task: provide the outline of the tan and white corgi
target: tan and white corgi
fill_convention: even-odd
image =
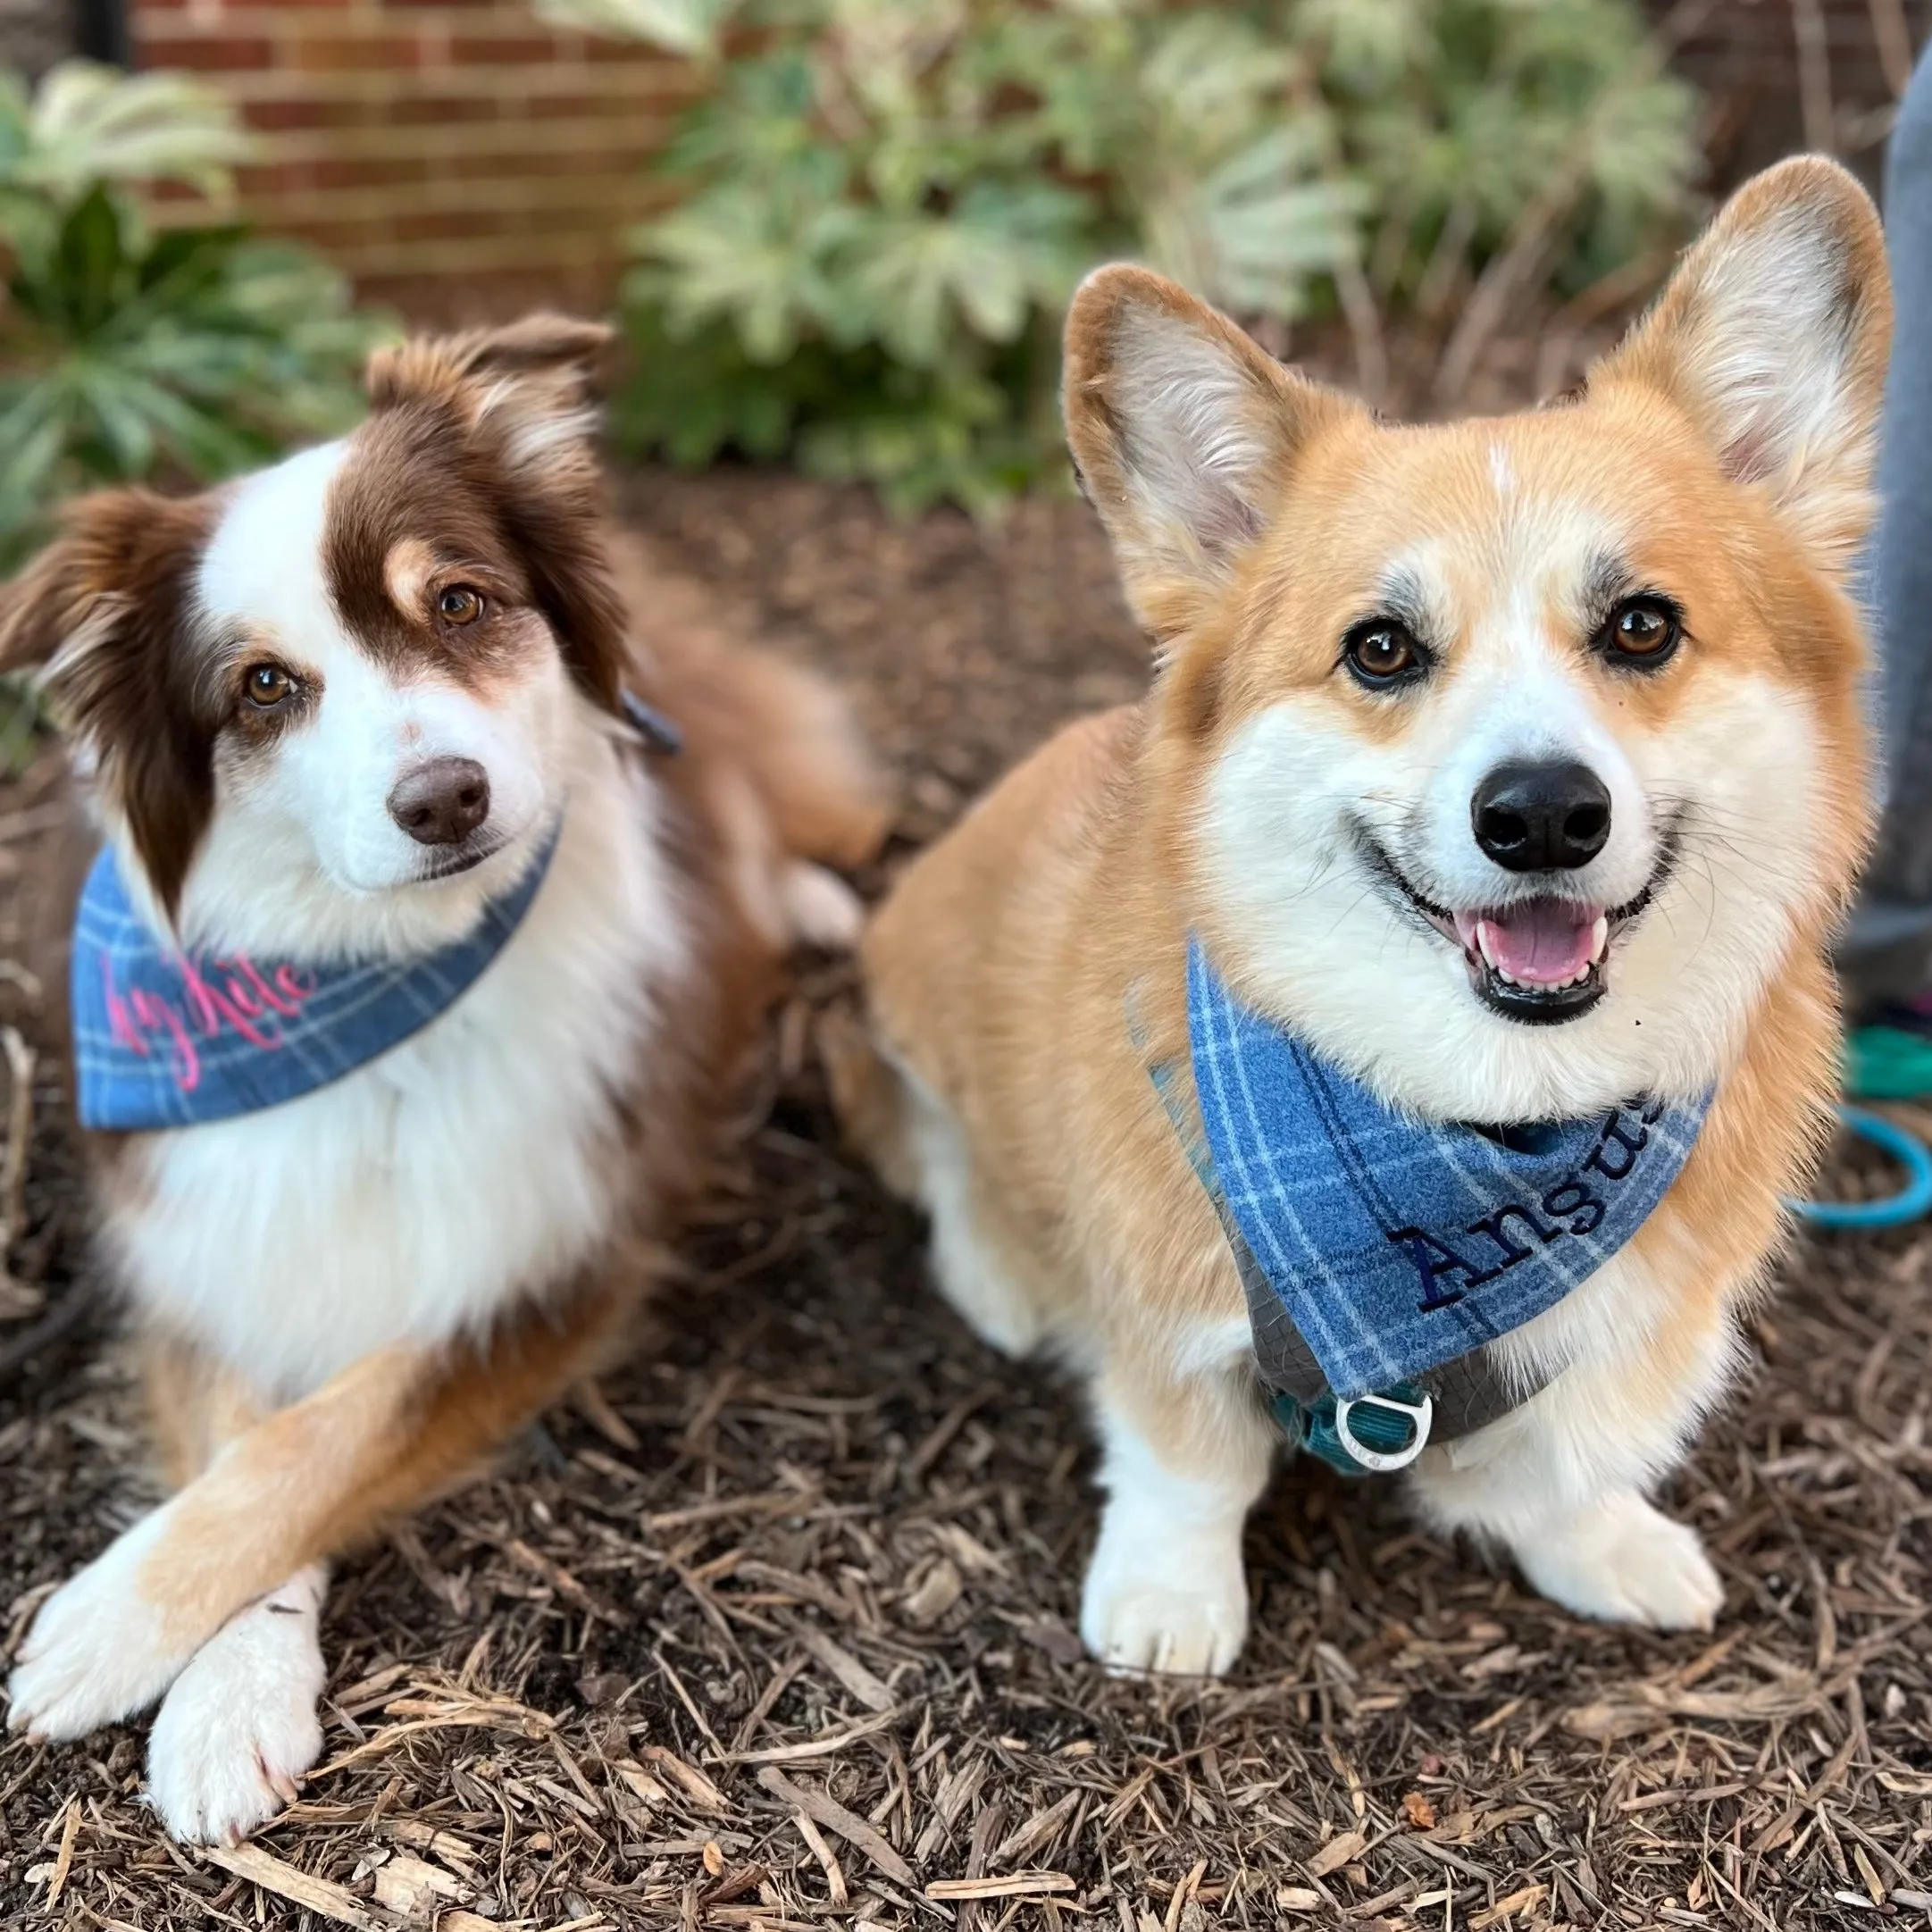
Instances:
[[[855,939],[858,902],[825,870],[871,853],[887,819],[883,791],[840,697],[814,678],[669,613],[651,573],[606,530],[588,391],[607,330],[551,315],[489,332],[414,341],[375,357],[368,421],[343,439],[190,498],[118,490],[77,504],[62,535],[0,595],[0,665],[36,665],[70,732],[108,846],[84,897],[74,950],[77,1084],[100,1198],[104,1256],[141,1334],[162,1463],[175,1492],[44,1602],[13,1662],[9,1722],[43,1738],[71,1738],[160,1701],[148,1761],[153,1802],[179,1837],[233,1838],[289,1800],[321,1746],[319,1622],[330,1561],[460,1480],[623,1344],[687,1206],[742,1112],[742,1076],[791,941]]]
[[[1276,1453],[1249,1292],[1211,1190],[1236,1186],[1209,1161],[1190,962],[1247,1025],[1387,1117],[1398,1192],[1410,1136],[1480,1132],[1488,1147],[1602,1115],[1619,1160],[1668,1108],[1690,1123],[1661,1192],[1610,1252],[1562,1188],[1468,1224],[1495,1267],[1439,1247],[1419,1276],[1426,1314],[1518,1259],[1568,1257],[1569,1290],[1451,1365],[1481,1395],[1426,1377],[1400,1456],[1426,1518],[1501,1543],[1538,1590],[1579,1613],[1666,1628],[1709,1626],[1723,1593],[1697,1536],[1647,1500],[1738,1366],[1737,1317],[1758,1292],[1828,1124],[1839,1034],[1827,945],[1869,836],[1861,628],[1845,582],[1862,535],[1891,311],[1881,233],[1869,198],[1836,164],[1801,158],[1761,174],[1726,206],[1648,316],[1569,400],[1509,419],[1401,428],[1276,364],[1231,323],[1151,272],[1106,267],[1078,292],[1066,329],[1066,410],[1071,448],[1158,659],[1145,701],[1075,723],[1020,766],[900,880],[864,942],[870,1032],[832,1054],[842,1114],[886,1179],[929,1211],[937,1282],[977,1332],[1004,1351],[1051,1350],[1091,1378],[1107,1497],[1081,1616],[1089,1649],[1115,1667],[1220,1673],[1241,1651],[1249,1616],[1240,1538]],[[1322,1150],[1274,1162],[1287,1194],[1327,1187]],[[1321,1283],[1291,1344],[1321,1355]]]

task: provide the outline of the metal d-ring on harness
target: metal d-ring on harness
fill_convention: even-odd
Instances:
[[[1456,1358],[1417,1381],[1405,1381],[1362,1397],[1340,1401],[1329,1388],[1318,1361],[1263,1271],[1230,1210],[1203,1138],[1177,1090],[1172,1063],[1146,1061],[1148,1040],[1131,992],[1126,1008],[1129,1035],[1146,1063],[1152,1086],[1191,1165],[1213,1204],[1241,1277],[1249,1311],[1257,1370],[1267,1392],[1270,1412],[1294,1450],[1309,1452],[1347,1477],[1397,1471],[1415,1462],[1427,1444],[1469,1435],[1528,1400],[1547,1384],[1548,1376],[1501,1376],[1484,1348]]]

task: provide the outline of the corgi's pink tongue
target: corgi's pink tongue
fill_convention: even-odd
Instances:
[[[1530,985],[1560,985],[1578,978],[1598,957],[1607,933],[1607,924],[1599,907],[1543,898],[1486,914],[1457,913],[1455,922],[1459,938],[1509,978]]]

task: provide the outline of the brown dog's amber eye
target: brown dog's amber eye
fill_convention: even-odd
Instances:
[[[284,703],[295,690],[295,681],[280,666],[272,663],[262,663],[250,667],[246,674],[245,688],[248,701],[259,709],[272,709]]]
[[[459,626],[472,623],[482,615],[485,601],[480,592],[466,585],[456,585],[446,589],[439,594],[437,606],[439,615],[444,622]]]
[[[1384,619],[1361,625],[1349,634],[1343,657],[1350,670],[1361,681],[1371,685],[1386,684],[1407,677],[1422,668],[1423,659],[1420,648],[1405,627]]]
[[[1610,657],[1628,661],[1634,667],[1650,668],[1662,663],[1671,655],[1681,638],[1681,623],[1674,606],[1660,597],[1642,597],[1627,599],[1613,611],[1602,634],[1602,645]]]

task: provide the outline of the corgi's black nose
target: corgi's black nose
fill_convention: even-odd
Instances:
[[[397,824],[416,841],[430,846],[457,844],[469,836],[489,817],[490,789],[485,767],[473,759],[445,755],[426,760],[406,771],[388,797],[388,810]]]
[[[1471,803],[1472,829],[1478,847],[1498,865],[1515,872],[1578,868],[1589,863],[1606,844],[1611,824],[1611,797],[1594,772],[1577,762],[1504,765],[1494,769],[1477,788]]]

